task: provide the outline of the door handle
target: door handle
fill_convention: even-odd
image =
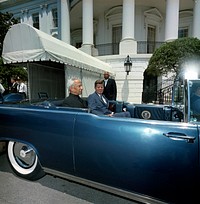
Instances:
[[[194,136],[188,136],[184,134],[180,133],[168,132],[170,133],[163,133],[163,135],[169,138],[178,139],[183,139],[189,141],[187,142],[192,142],[196,139],[195,138]]]

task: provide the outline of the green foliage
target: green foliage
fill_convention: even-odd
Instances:
[[[150,59],[149,64],[147,68],[147,74],[150,74],[154,76],[166,75],[170,72],[175,74],[176,76],[181,70],[182,66],[188,59],[195,58],[197,59],[200,58],[200,40],[196,38],[181,38],[171,42],[167,42],[155,51]]]
[[[0,78],[4,87],[4,88],[8,89],[10,82],[11,77],[19,77],[23,79],[25,82],[27,79],[27,75],[28,77],[27,71],[22,67],[18,67],[11,65],[4,65],[3,62],[2,57],[0,57]],[[1,13],[0,11],[0,53],[2,56],[3,46],[3,42],[6,34],[10,27],[14,24],[18,23],[18,20],[14,18],[13,19],[13,14],[7,13]]]
[[[5,89],[8,89],[10,85],[10,81],[11,77],[20,77],[22,80],[27,81],[28,75],[27,70],[25,68],[12,66],[13,65],[4,65],[1,57],[0,59],[0,78]]]
[[[7,13],[1,13],[0,11],[0,54],[2,54],[3,44],[4,39],[7,32],[10,27],[14,24],[18,23],[18,20],[14,18],[13,19],[13,14]]]

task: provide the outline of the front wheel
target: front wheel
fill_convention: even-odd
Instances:
[[[44,173],[39,162],[37,155],[32,147],[23,143],[17,142],[9,141],[8,146],[8,150],[7,148],[8,154],[8,158],[11,166],[15,174],[23,178],[30,180],[36,180],[44,176]]]

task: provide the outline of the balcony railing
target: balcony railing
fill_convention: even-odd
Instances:
[[[170,78],[163,80],[162,81],[162,82],[154,86],[146,88],[145,86],[143,92],[142,97],[142,101],[145,103],[150,103],[165,104],[171,104],[172,100],[172,88],[174,84],[174,77],[170,77]]]
[[[119,43],[110,43],[106,44],[100,44],[95,46],[98,50],[98,52],[99,56],[110,55],[118,55],[119,53]]]
[[[149,41],[148,42],[146,41],[138,41],[137,44],[137,54],[151,54],[165,42],[155,42],[151,41],[153,42]]]
[[[173,84],[170,85],[161,89],[157,92],[157,102],[160,104],[171,104],[172,102],[172,90]]]
[[[140,54],[151,54],[165,42],[153,42],[141,41],[137,41],[137,53]],[[99,56],[110,55],[118,55],[119,53],[119,43],[106,43],[108,44],[103,44],[95,45],[95,46],[98,50]]]

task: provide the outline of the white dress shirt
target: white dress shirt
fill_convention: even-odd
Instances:
[[[105,104],[107,104],[106,100],[103,95],[99,94],[98,94],[101,99],[102,99]]]
[[[109,79],[104,79],[104,86],[106,87],[108,80]]]
[[[0,93],[3,94],[5,90],[2,84],[0,82]]]
[[[23,82],[19,84],[18,83],[17,90],[20,94],[21,93],[25,93],[27,96],[27,87]]]

